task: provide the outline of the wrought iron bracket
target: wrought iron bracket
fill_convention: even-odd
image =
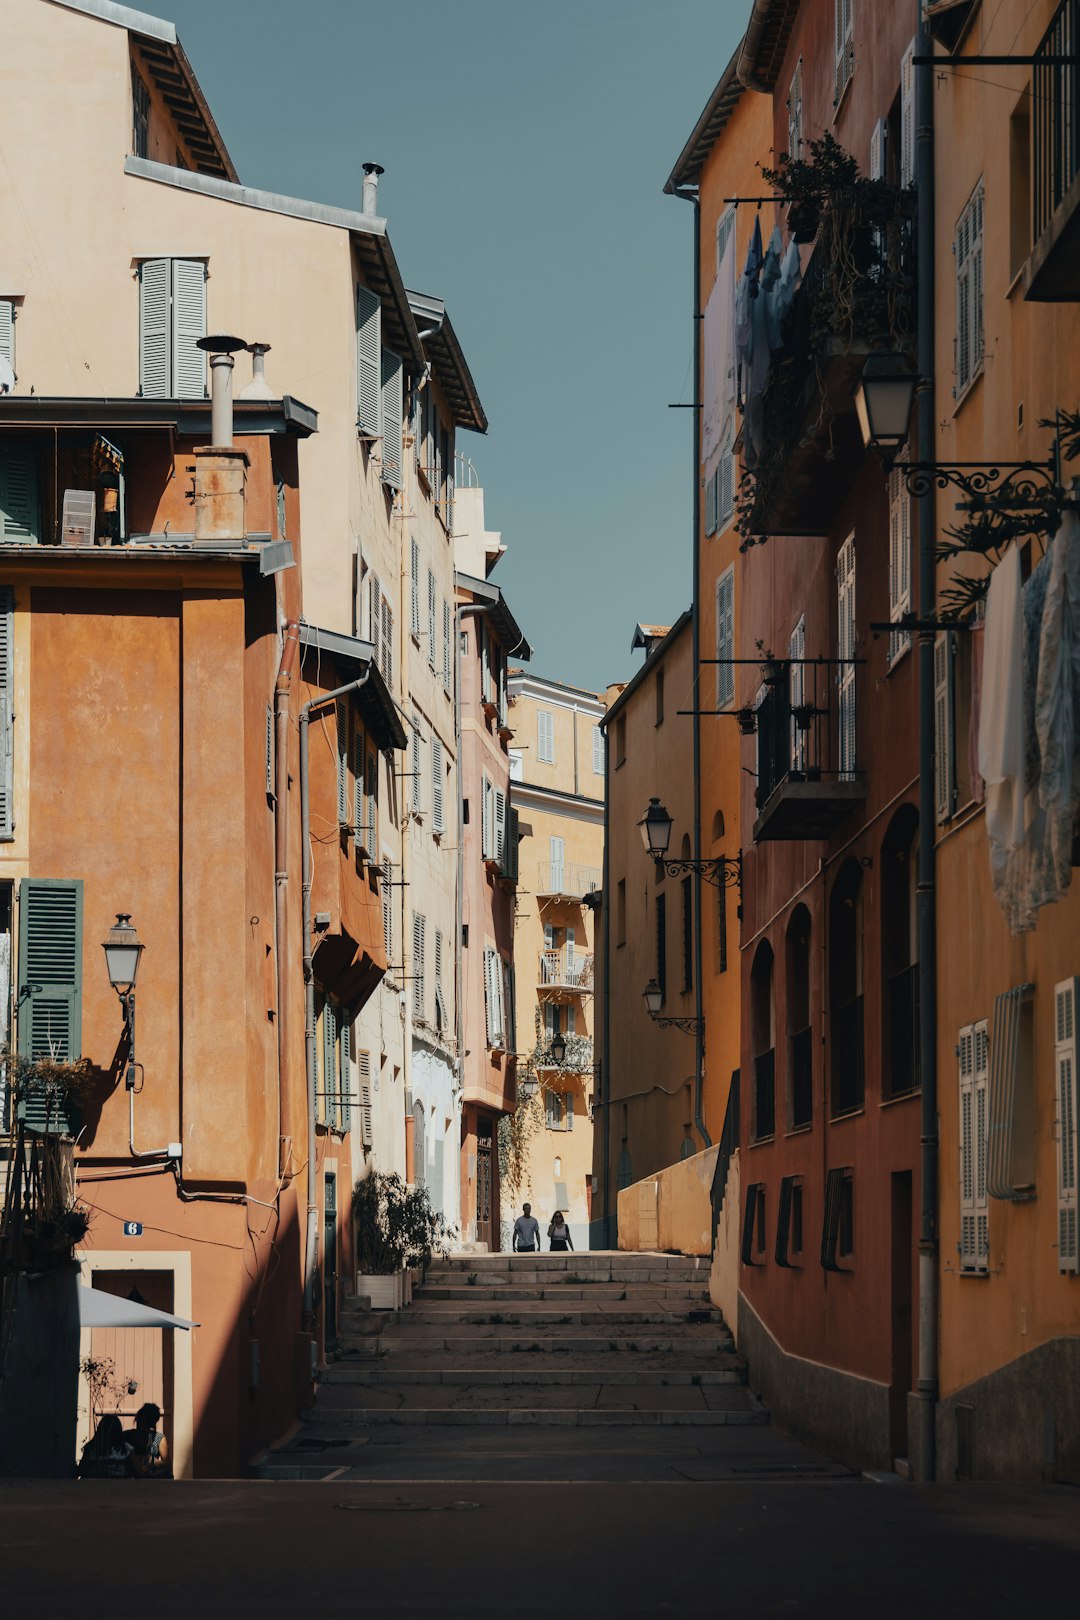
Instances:
[[[731,857],[723,855],[709,859],[657,859],[655,864],[669,876],[677,878],[697,873],[707,882],[718,888],[737,888],[741,896],[743,860],[741,849],[736,856]]]
[[[1024,502],[1035,500],[1044,490],[1052,490],[1056,484],[1057,460],[1053,456],[1046,461],[990,462],[897,462],[894,469],[902,475],[907,492],[916,498],[928,495],[934,487],[945,490],[951,485],[976,504],[987,498],[1005,496]]]
[[[675,1027],[685,1034],[697,1034],[703,1026],[703,1021],[693,1017],[670,1017],[650,1013],[649,1015],[653,1022],[662,1028]]]

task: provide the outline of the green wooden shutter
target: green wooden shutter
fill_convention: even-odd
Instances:
[[[197,347],[197,341],[206,336],[206,264],[200,260],[177,259],[172,261],[172,391],[176,398],[201,399],[206,398],[206,353]]]
[[[0,541],[12,543],[40,543],[37,467],[36,456],[31,450],[21,446],[6,446],[0,453]]]
[[[140,268],[139,301],[139,392],[144,397],[169,397],[171,393],[170,338],[170,301],[171,261],[167,259],[144,260]]]
[[[401,358],[384,348],[381,355],[381,398],[383,425],[382,464],[382,481],[395,490],[402,488],[403,438],[403,370]]]
[[[351,1127],[351,1024],[343,1009],[340,1036],[340,1069],[339,1092],[340,1109],[339,1113],[340,1127],[343,1132],[348,1131]]]
[[[19,951],[18,1050],[21,1057],[32,1060],[48,1058],[67,1063],[81,1056],[82,945],[83,885],[81,880],[22,879],[19,888]],[[39,1131],[72,1132],[75,1106],[33,1091],[25,1097],[19,1108],[29,1127]]]
[[[336,1094],[337,1084],[337,1025],[335,1004],[328,999],[323,1004],[323,1084],[321,1098],[316,1097],[320,1105],[317,1109],[317,1117],[321,1123],[331,1124],[335,1121],[337,1102]]]
[[[14,592],[11,586],[0,586],[0,841],[12,840],[14,826],[13,803],[13,624]]]
[[[373,745],[369,745],[367,754],[365,783],[366,829],[366,844],[370,860],[375,864],[379,858],[378,815],[378,751]]]
[[[506,875],[512,882],[517,883],[519,875],[519,816],[517,811],[509,808],[508,815],[508,840],[507,855],[508,863]]]
[[[420,553],[418,541],[412,537],[411,542],[411,609],[410,626],[412,635],[418,638],[420,634]]]
[[[381,306],[378,297],[362,285],[358,285],[356,325],[357,337],[357,379],[358,427],[362,437],[379,438],[382,432],[381,409]]]

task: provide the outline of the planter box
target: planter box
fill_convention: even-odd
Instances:
[[[412,1302],[412,1282],[409,1272],[403,1271],[385,1275],[357,1273],[356,1293],[369,1298],[372,1310],[397,1310]]]

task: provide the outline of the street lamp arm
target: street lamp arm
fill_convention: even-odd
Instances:
[[[741,894],[742,886],[742,851],[735,856],[721,856],[709,859],[658,859],[656,863],[667,875],[676,878],[700,873],[703,880],[720,889],[737,888]]]

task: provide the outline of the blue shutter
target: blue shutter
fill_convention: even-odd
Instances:
[[[337,1025],[335,1004],[328,999],[323,1004],[323,1083],[321,1105],[317,1110],[317,1116],[323,1124],[333,1124],[336,1114],[337,1060]]]
[[[356,326],[357,336],[357,380],[358,428],[363,437],[378,438],[382,433],[381,412],[381,308],[379,299],[365,287],[358,285]]]
[[[403,439],[403,371],[401,359],[390,351],[383,349],[381,357],[381,395],[383,426],[382,463],[382,481],[395,490],[402,488]]]
[[[81,1016],[83,885],[81,880],[22,879],[19,888],[18,1052],[23,1059],[71,1062],[81,1056]],[[28,1091],[19,1108],[29,1127],[37,1131],[72,1132],[75,1105],[40,1091]]]
[[[0,541],[12,543],[40,543],[38,497],[37,464],[33,451],[21,446],[9,445],[0,450]]]
[[[139,392],[144,397],[169,397],[171,392],[170,345],[170,299],[171,261],[167,259],[144,260],[140,268],[139,311]]]
[[[172,260],[172,391],[177,398],[202,399],[206,397],[206,354],[196,346],[198,340],[206,337],[206,265],[202,260]]]
[[[340,1127],[343,1133],[351,1128],[351,1024],[343,1008],[340,1035],[340,1074],[339,1089],[340,1109],[339,1113]]]
[[[14,593],[11,586],[0,586],[0,842],[13,839],[14,818],[13,811],[13,628]]]

